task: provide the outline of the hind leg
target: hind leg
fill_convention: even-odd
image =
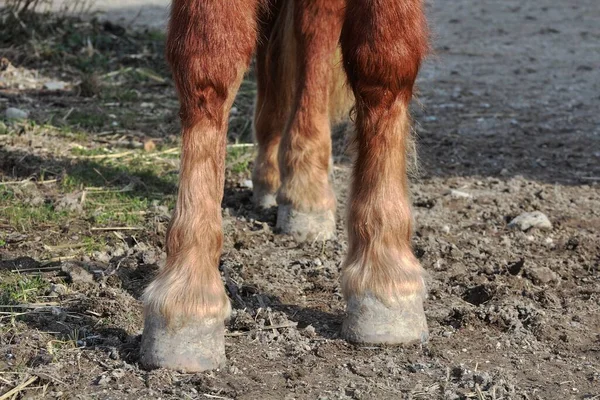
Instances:
[[[293,84],[289,81],[294,75],[289,70],[293,61],[283,56],[293,50],[288,48],[294,43],[284,36],[281,25],[285,22],[282,13],[288,12],[283,6],[283,0],[278,0],[269,7],[264,8],[259,18],[260,23],[256,60],[257,96],[255,105],[254,126],[254,134],[258,147],[258,152],[255,162],[252,176],[253,186],[253,203],[260,208],[268,208],[276,205],[276,193],[280,186],[280,175],[278,161],[278,152],[281,139],[289,113]]]
[[[349,0],[341,40],[345,68],[356,99],[356,146],[358,150],[348,213],[349,251],[342,268],[342,287],[347,303],[347,315],[342,328],[342,335],[350,341],[376,343],[403,343],[426,340],[428,333],[423,306],[425,290],[421,268],[411,249],[411,215],[406,172],[407,144],[410,134],[408,106],[421,60],[427,48],[426,28],[420,0],[386,0],[375,3],[358,0]]]
[[[297,240],[329,239],[335,234],[335,212],[336,200],[330,182],[331,137],[329,107],[330,86],[333,76],[332,62],[339,39],[344,10],[344,0],[299,0],[294,2],[293,16],[297,66],[295,91],[289,119],[281,141],[279,152],[279,163],[281,183],[277,198],[278,207],[277,226],[281,231],[294,235]]]
[[[179,96],[182,131],[182,152],[179,189],[177,203],[167,235],[167,263],[144,293],[145,322],[141,348],[141,363],[147,368],[164,367],[190,372],[216,368],[225,361],[224,342],[224,319],[229,315],[230,305],[222,283],[218,267],[222,244],[221,203],[223,193],[227,122],[228,113],[255,46],[256,16],[257,0],[232,0],[226,8],[217,0],[173,0],[167,44],[167,57],[172,69]]]

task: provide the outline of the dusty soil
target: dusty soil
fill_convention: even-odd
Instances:
[[[536,2],[460,0],[428,4],[435,53],[422,69],[414,114],[421,166],[412,183],[415,226],[414,249],[428,273],[429,297],[425,305],[431,334],[428,344],[413,347],[353,346],[337,338],[345,307],[339,292],[339,269],[347,244],[342,222],[350,171],[343,138],[335,136],[336,157],[335,180],[339,203],[337,240],[301,245],[274,231],[276,211],[254,212],[247,186],[248,171],[229,171],[223,207],[225,240],[221,271],[234,308],[227,335],[228,365],[222,370],[199,374],[183,374],[167,370],[143,371],[136,365],[142,322],[139,296],[164,261],[163,236],[168,215],[158,208],[146,216],[143,232],[115,232],[102,248],[72,260],[45,264],[40,278],[56,285],[47,293],[56,304],[49,311],[0,319],[0,394],[34,376],[37,380],[19,393],[24,398],[141,399],[211,398],[216,399],[600,399],[600,85],[600,2],[583,0],[573,3],[545,0]],[[5,245],[0,248],[2,269],[39,272],[45,241],[55,246],[69,241],[79,225],[89,229],[88,221],[72,220],[73,227],[45,234],[42,228],[24,230],[3,224]],[[19,138],[2,150],[1,180],[24,179],[16,160],[38,151]],[[541,210],[554,225],[550,230],[508,228],[508,223],[519,214]],[[146,135],[161,138],[150,123],[143,128]],[[176,104],[166,104],[174,115]]]

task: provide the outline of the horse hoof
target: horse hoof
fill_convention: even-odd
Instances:
[[[256,208],[261,209],[266,209],[277,206],[276,198],[276,194],[271,192],[267,189],[263,189],[257,184],[254,185],[252,201]]]
[[[164,318],[155,314],[146,315],[142,338],[140,359],[141,365],[148,369],[159,368],[167,368],[184,372],[199,372],[218,368],[224,365],[226,360],[224,345],[224,322],[214,319],[206,321],[188,321],[183,324],[171,326],[166,325]]]
[[[328,240],[333,238],[336,230],[335,221],[335,214],[333,210],[306,213],[294,210],[291,205],[279,205],[278,210],[276,227],[281,233],[290,234],[299,242],[309,241]]]
[[[423,308],[423,299],[419,294],[400,298],[393,304],[388,307],[371,294],[351,298],[347,301],[347,315],[342,326],[342,337],[350,342],[359,343],[384,344],[398,344],[423,343],[428,340],[428,331],[426,319]]]

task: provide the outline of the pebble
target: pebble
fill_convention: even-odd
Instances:
[[[68,291],[67,287],[62,284],[58,283],[56,284],[51,284],[50,291],[50,296],[54,297],[66,294]]]
[[[16,108],[11,107],[7,108],[5,112],[5,116],[7,120],[24,120],[28,118],[29,114],[28,112],[17,108]]]
[[[97,385],[103,386],[108,384],[109,382],[110,384],[111,379],[110,377],[106,375],[102,375],[97,381]]]
[[[252,180],[244,180],[242,183],[242,187],[248,188],[249,189],[253,189],[253,184]]]
[[[547,267],[536,267],[527,271],[527,276],[536,284],[547,284],[552,282],[556,282],[559,280],[559,276],[553,271]]]
[[[546,215],[539,211],[535,211],[533,212],[529,212],[523,213],[512,220],[508,225],[509,228],[517,228],[521,230],[521,231],[525,231],[531,228],[536,228],[544,230],[552,229],[552,224]]]
[[[451,189],[447,194],[454,198],[472,198],[473,196],[469,193],[453,189]]]
[[[94,279],[92,274],[80,266],[76,264],[71,262],[67,262],[61,266],[61,270],[69,275],[73,283],[79,282],[88,283],[95,283]]]
[[[58,91],[63,90],[66,88],[67,84],[66,82],[58,81],[49,81],[51,82],[46,82],[44,85],[44,89],[52,91]]]
[[[55,210],[60,211],[80,212],[84,209],[81,203],[82,194],[77,192],[71,193],[65,195],[61,197],[55,202],[54,207],[55,205]]]
[[[67,314],[64,310],[58,307],[51,307],[51,313],[55,320],[61,321],[65,321]]]

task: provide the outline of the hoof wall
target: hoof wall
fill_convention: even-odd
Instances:
[[[252,199],[254,206],[259,209],[266,209],[277,206],[276,197],[275,193],[272,193],[267,190],[261,189],[259,187],[255,186]]]
[[[357,343],[386,344],[400,344],[423,343],[428,340],[428,331],[426,319],[423,308],[422,296],[416,295],[400,298],[396,303],[389,307],[384,304],[371,294],[359,297],[352,297],[348,300],[347,309],[347,315],[342,326],[342,337],[350,342]]]
[[[186,372],[199,372],[218,368],[224,365],[226,360],[224,345],[224,321],[211,320],[198,322],[190,321],[181,326],[168,327],[162,317],[154,314],[146,316],[142,338],[141,347],[140,363],[147,369],[158,368],[166,368]]]
[[[336,228],[335,223],[335,214],[333,210],[307,213],[292,209],[291,205],[279,205],[277,216],[277,229],[286,234],[290,234],[299,242],[309,241],[326,240],[332,239],[335,235]]]

